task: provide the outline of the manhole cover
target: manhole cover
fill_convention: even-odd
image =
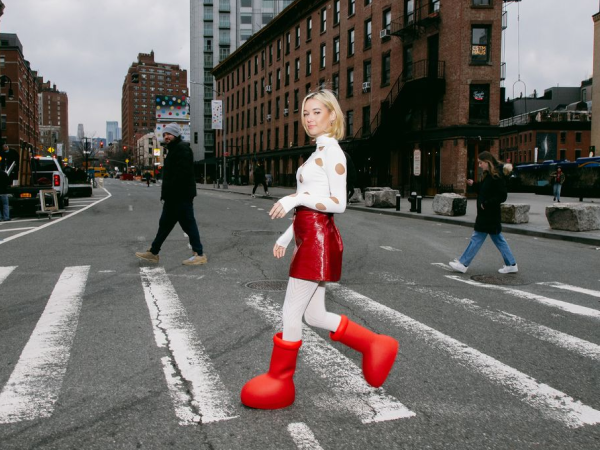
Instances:
[[[478,282],[486,284],[499,285],[524,285],[530,283],[517,275],[472,275],[471,279]]]
[[[285,291],[287,288],[287,280],[261,280],[259,281],[253,281],[246,284],[246,287],[256,290],[265,291]]]
[[[281,233],[277,231],[265,230],[238,230],[233,232],[233,235],[238,236],[246,236],[250,235],[254,236],[261,235],[277,235],[281,234]]]

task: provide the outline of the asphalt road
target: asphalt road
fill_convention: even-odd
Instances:
[[[163,247],[158,266],[138,261],[133,252],[147,249],[155,234],[160,213],[159,186],[108,179],[104,189],[96,189],[93,198],[72,207],[63,220],[16,221],[0,226],[0,310],[0,448],[5,449],[431,449],[589,449],[600,447],[600,277],[597,270],[599,251],[593,246],[517,235],[506,235],[518,261],[520,274],[499,276],[500,255],[488,240],[466,275],[450,272],[447,263],[465,249],[470,233],[466,227],[351,211],[335,217],[345,243],[343,280],[328,287],[328,308],[401,342],[395,367],[382,389],[370,389],[361,378],[359,354],[329,339],[327,332],[306,327],[295,379],[297,396],[294,406],[280,411],[255,411],[240,405],[238,392],[246,380],[268,369],[273,334],[278,330],[291,249],[283,260],[275,260],[270,252],[277,237],[290,223],[289,217],[273,222],[267,216],[272,200],[215,191],[200,191],[194,207],[209,264],[190,268],[180,263],[192,253],[182,232],[177,226]]]

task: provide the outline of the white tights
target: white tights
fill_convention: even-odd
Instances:
[[[302,319],[303,313],[307,324],[313,326],[326,329],[335,333],[340,323],[341,319],[339,315],[328,312],[325,307],[325,290],[326,282],[319,282],[299,279],[290,277],[287,288],[286,295],[283,307],[283,340],[294,342],[302,339]]]

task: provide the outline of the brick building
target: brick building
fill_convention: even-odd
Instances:
[[[70,144],[68,133],[68,96],[66,92],[59,91],[54,83],[52,86],[50,81],[44,82],[42,78],[38,78],[39,88],[39,98],[40,144],[44,151],[51,147],[57,150],[57,156],[64,158],[68,157]],[[62,154],[58,154],[59,147],[62,147]]]
[[[2,139],[13,149],[25,148],[35,153],[39,147],[39,130],[38,87],[37,72],[31,69],[30,64],[24,57],[22,44],[16,34],[0,33],[0,73],[3,77],[3,85],[0,89],[1,103],[1,119]],[[9,95],[9,89],[13,91],[12,99]]]
[[[213,70],[224,109],[229,179],[246,181],[255,158],[262,160],[278,185],[294,185],[296,168],[314,151],[301,126],[301,102],[306,93],[324,86],[332,88],[337,94],[346,117],[348,132],[341,144],[351,155],[357,168],[361,187],[377,185],[398,187],[405,192],[416,189],[425,194],[434,194],[441,188],[464,192],[467,178],[477,177],[477,154],[486,149],[498,154],[498,129],[501,89],[501,47],[503,2],[498,0],[424,0],[384,1],[327,0],[312,2],[296,1]],[[223,157],[223,133],[216,132],[217,156]],[[420,175],[415,177],[415,150],[420,151]]]
[[[172,95],[180,98],[188,96],[187,79],[187,71],[174,64],[159,63],[154,61],[154,51],[148,54],[140,53],[137,62],[132,64],[124,80],[122,91],[122,144],[129,149],[134,149],[139,139],[146,134],[154,132],[157,121],[156,116],[156,96]]]

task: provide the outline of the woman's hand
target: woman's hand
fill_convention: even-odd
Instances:
[[[274,257],[278,259],[282,258],[285,254],[286,248],[282,246],[281,246],[276,243],[274,246],[273,251]]]
[[[276,219],[283,218],[286,214],[286,212],[280,202],[276,202],[273,206],[269,213],[271,219]]]

